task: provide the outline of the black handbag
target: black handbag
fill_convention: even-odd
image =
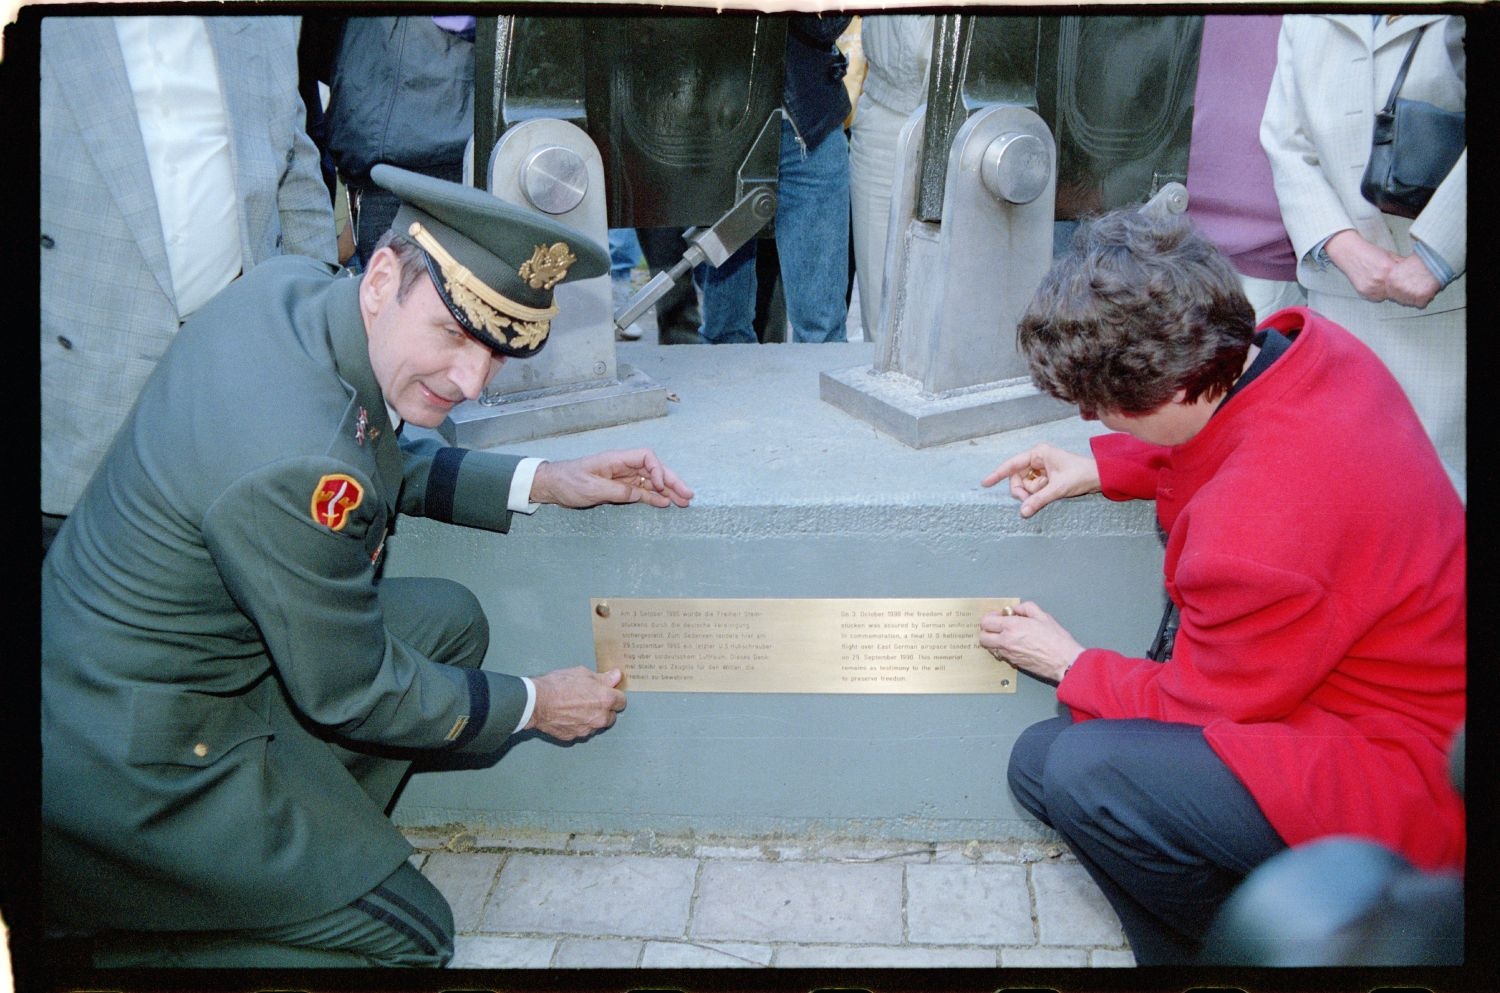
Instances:
[[[1443,110],[1429,103],[1398,97],[1419,42],[1428,25],[1419,30],[1406,55],[1384,108],[1376,114],[1371,153],[1360,187],[1363,197],[1385,213],[1411,218],[1419,214],[1462,153],[1466,144],[1464,112]]]

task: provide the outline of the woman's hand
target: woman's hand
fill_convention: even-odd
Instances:
[[[1441,288],[1438,282],[1419,255],[1413,254],[1402,259],[1390,270],[1387,280],[1389,299],[1406,306],[1422,309],[1429,304]]]
[[[1360,296],[1373,302],[1381,302],[1391,297],[1388,282],[1391,271],[1400,260],[1396,255],[1367,241],[1353,229],[1345,229],[1330,237],[1323,247],[1329,258],[1346,277]]]
[[[1009,477],[1011,494],[1021,502],[1020,517],[1028,518],[1054,500],[1097,492],[1101,489],[1097,463],[1093,457],[1069,452],[1044,443],[1009,459],[982,480],[982,486],[990,487]]]
[[[1058,622],[1034,603],[1028,602],[987,614],[981,620],[980,644],[999,659],[1040,678],[1058,682],[1084,649]]]

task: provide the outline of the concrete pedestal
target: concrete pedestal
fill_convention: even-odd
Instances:
[[[915,597],[1016,596],[1037,601],[1084,642],[1144,653],[1162,611],[1161,548],[1150,503],[1117,504],[1096,496],[1055,505],[1026,522],[1006,489],[983,490],[978,481],[1003,459],[1042,439],[1079,451],[1098,427],[1075,419],[916,450],[819,399],[820,373],[872,363],[873,344],[664,346],[622,343],[618,356],[675,396],[665,418],[506,446],[509,451],[562,459],[608,448],[651,447],[697,492],[691,508],[660,511],[640,505],[568,511],[548,506],[501,535],[404,518],[388,545],[388,575],[447,575],[473,588],[490,616],[493,642],[485,667],[525,675],[593,661],[589,597]],[[568,747],[521,734],[498,762],[483,768],[416,774],[394,812],[397,823],[411,827],[456,824],[485,829],[949,840],[1030,838],[1045,832],[1012,801],[1004,780],[1008,755],[1021,729],[1060,712],[1052,685],[1023,677],[1018,693],[1005,695],[634,694],[614,729]]]
[[[457,444],[469,448],[493,448],[531,439],[566,434],[664,416],[667,412],[666,390],[630,366],[622,363],[618,365],[618,379],[599,383],[566,386],[507,395],[503,404],[488,408],[481,402],[465,402],[452,412]]]
[[[938,397],[923,392],[918,382],[895,371],[879,373],[870,365],[821,373],[821,398],[835,407],[872,424],[911,447],[922,448],[978,437],[1000,430],[1006,431],[1074,414],[1071,407],[1037,391],[1027,377],[971,388],[952,396]]]

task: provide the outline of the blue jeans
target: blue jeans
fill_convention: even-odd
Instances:
[[[610,255],[612,279],[628,279],[631,270],[642,260],[642,251],[634,228],[608,229],[608,244]]]
[[[835,130],[805,154],[789,122],[783,118],[775,228],[788,321],[798,342],[846,341],[850,199],[848,143],[843,131]],[[706,343],[757,342],[753,327],[756,293],[755,246],[753,238],[734,253],[721,267],[708,269],[704,288],[701,336]]]

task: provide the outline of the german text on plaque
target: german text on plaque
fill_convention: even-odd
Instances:
[[[1017,685],[1016,671],[978,645],[982,615],[1020,602],[1017,598],[789,599],[697,599],[596,598],[590,601],[598,671],[619,668],[625,675],[623,688],[630,692],[805,693],[1014,693]]]

